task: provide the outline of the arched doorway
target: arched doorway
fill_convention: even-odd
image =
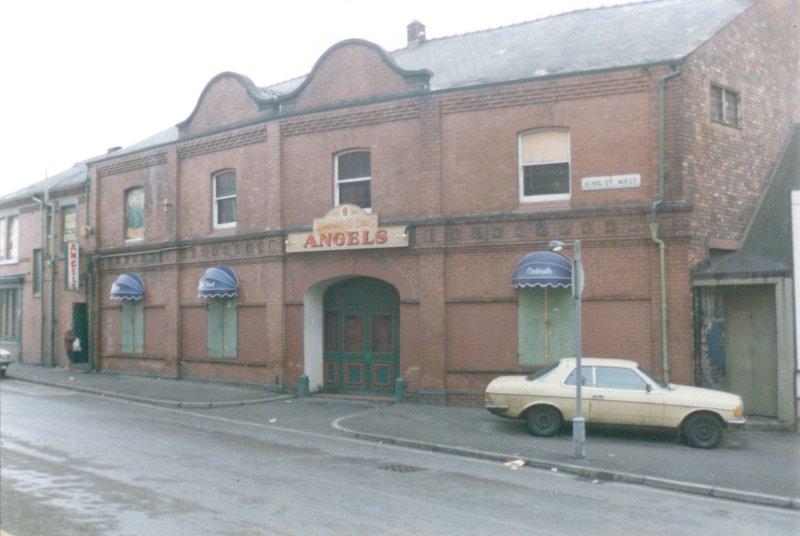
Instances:
[[[397,291],[392,285],[377,279],[366,277],[355,277],[333,284],[323,294],[323,370],[324,390],[331,392],[360,392],[383,393],[391,392],[399,369],[399,297]]]

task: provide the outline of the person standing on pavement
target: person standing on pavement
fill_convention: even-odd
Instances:
[[[65,369],[68,372],[72,372],[76,354],[81,351],[80,340],[70,328],[65,332],[64,339],[64,344],[68,359],[68,363]]]

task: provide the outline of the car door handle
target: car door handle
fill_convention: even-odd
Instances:
[[[602,399],[605,397],[602,395],[596,394],[591,396],[592,399]]]

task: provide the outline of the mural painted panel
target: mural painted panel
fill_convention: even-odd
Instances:
[[[142,239],[144,236],[144,192],[143,188],[132,188],[126,192],[125,205],[125,236],[126,240]]]

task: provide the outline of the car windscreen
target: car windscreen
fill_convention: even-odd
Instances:
[[[644,368],[638,367],[639,371],[643,373],[647,377],[655,383],[661,386],[661,387],[668,388],[668,384],[653,373]]]
[[[538,381],[542,380],[548,376],[557,368],[559,363],[557,362],[548,365],[536,372],[525,377],[527,381]]]

